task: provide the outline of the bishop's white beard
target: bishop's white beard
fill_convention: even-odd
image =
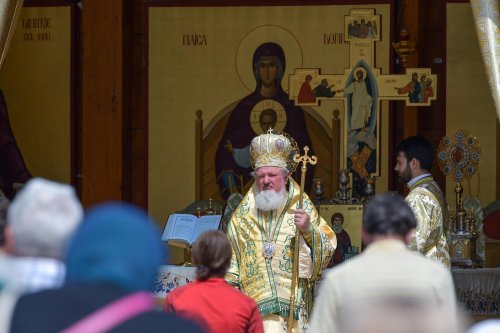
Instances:
[[[282,206],[285,202],[287,197],[287,193],[283,187],[281,191],[277,192],[273,190],[265,190],[258,192],[255,196],[255,202],[257,209],[264,211],[276,210]]]

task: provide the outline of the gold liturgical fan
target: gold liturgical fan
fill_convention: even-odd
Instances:
[[[475,218],[473,212],[466,212],[463,205],[462,193],[463,193],[462,181],[471,177],[477,172],[479,165],[481,151],[479,143],[476,137],[466,130],[462,129],[456,131],[451,135],[443,137],[438,148],[438,161],[441,171],[447,176],[452,176],[457,183],[455,188],[456,198],[456,206],[455,210],[451,210],[448,223],[449,249],[452,266],[465,267],[472,267],[478,260],[476,253],[476,241],[478,233],[475,229]]]

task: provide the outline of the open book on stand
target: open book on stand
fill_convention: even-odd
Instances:
[[[161,240],[173,245],[183,247],[190,247],[202,233],[208,230],[214,230],[218,229],[222,215],[206,215],[199,217],[189,214],[171,214],[169,217],[162,235]]]

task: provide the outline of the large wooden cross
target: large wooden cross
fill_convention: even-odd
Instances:
[[[407,105],[416,106],[430,105],[431,101],[436,99],[437,75],[431,73],[430,68],[407,68],[405,74],[382,74],[379,68],[374,68],[375,48],[375,42],[390,36],[381,36],[381,20],[380,15],[376,15],[374,9],[351,9],[349,15],[344,18],[344,31],[345,39],[349,44],[349,68],[344,69],[344,73],[338,74],[322,74],[320,68],[297,68],[289,77],[289,95],[296,105],[313,107],[330,100],[343,100],[345,113],[343,119],[344,155],[341,159],[341,167],[351,169],[359,175],[352,180],[360,182],[368,176],[380,176],[379,164],[380,138],[379,132],[380,104],[381,100],[405,100]]]

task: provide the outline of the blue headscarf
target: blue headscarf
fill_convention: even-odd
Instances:
[[[122,203],[108,203],[96,207],[88,211],[84,220],[70,245],[66,258],[67,268],[66,283],[81,282],[101,282],[113,284],[129,291],[151,290],[153,282],[157,273],[158,266],[164,262],[166,252],[160,239],[160,235],[153,223],[143,211],[128,204]]]

